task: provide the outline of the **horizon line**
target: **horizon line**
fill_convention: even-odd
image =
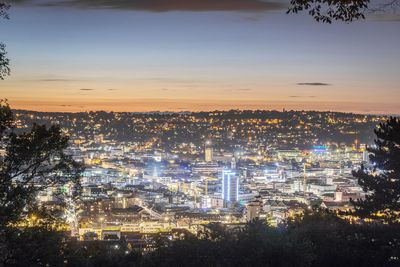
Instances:
[[[152,114],[159,113],[171,113],[175,114],[192,113],[214,113],[219,112],[226,113],[231,111],[248,112],[252,111],[273,112],[277,112],[281,113],[288,112],[305,112],[328,113],[333,113],[354,115],[375,116],[382,116],[386,117],[391,116],[400,117],[400,114],[381,113],[361,113],[349,111],[322,110],[308,109],[302,109],[304,110],[296,109],[287,109],[283,108],[282,110],[272,109],[225,109],[217,110],[219,109],[211,110],[200,110],[196,111],[184,110],[179,111],[173,110],[168,110],[136,111],[123,111],[103,110],[101,109],[97,110],[75,111],[44,111],[29,109],[11,108],[12,111],[21,112],[49,113],[75,114],[95,112],[114,113]]]

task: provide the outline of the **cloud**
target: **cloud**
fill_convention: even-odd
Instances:
[[[293,98],[315,98],[318,97],[314,95],[306,96],[293,95],[288,97]]]
[[[86,88],[83,88],[78,90],[82,91],[93,91],[96,89]]]
[[[141,78],[136,80],[138,80],[155,82],[159,82],[171,84],[192,84],[207,83],[203,80],[186,79],[178,78],[174,78],[156,77],[151,77],[147,78]]]
[[[233,88],[231,89],[226,89],[223,91],[230,92],[249,92],[253,90],[249,88]]]
[[[328,86],[332,85],[328,83],[314,82],[307,82],[303,83],[297,83],[297,85],[302,86]]]
[[[43,1],[33,0],[14,0],[13,2],[19,4],[28,4],[40,6],[46,6],[55,7],[59,6],[66,7],[71,7],[84,9],[88,8],[93,9],[109,9],[138,10],[154,12],[185,11],[192,11],[196,12],[207,11],[263,11],[283,9],[285,8],[286,4],[282,2],[278,2],[261,0],[65,0],[53,1],[47,0]]]
[[[117,91],[119,89],[106,89],[109,91]]]
[[[35,81],[44,82],[64,82],[79,81],[77,80],[72,79],[58,78],[50,78],[46,79],[39,79]]]

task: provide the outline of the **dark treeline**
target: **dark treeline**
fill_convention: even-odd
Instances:
[[[36,229],[31,229],[24,236],[14,239],[14,246],[18,259],[8,261],[7,266],[86,266],[90,267],[123,266],[296,266],[400,266],[400,225],[396,224],[387,225],[377,224],[352,225],[325,211],[318,211],[307,214],[303,217],[292,220],[277,228],[268,227],[263,221],[254,221],[247,224],[245,228],[238,232],[231,232],[215,226],[213,231],[207,234],[203,233],[200,237],[186,236],[183,240],[171,241],[161,239],[156,242],[152,251],[144,253],[139,250],[132,250],[127,242],[121,241],[116,243],[100,241],[82,242],[64,242],[61,234],[55,232]]]

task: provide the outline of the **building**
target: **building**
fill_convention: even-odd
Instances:
[[[213,149],[211,145],[211,142],[209,141],[207,141],[205,147],[205,161],[208,162],[212,162],[213,160]]]
[[[238,201],[239,187],[239,178],[234,171],[230,170],[225,170],[223,171],[222,180],[222,197],[225,203],[237,202]]]
[[[207,175],[220,173],[223,169],[222,167],[218,165],[219,164],[214,162],[206,163],[202,162],[198,162],[192,166],[192,173],[195,174],[200,174]]]
[[[260,197],[256,197],[255,199],[248,204],[247,203],[246,210],[246,219],[247,221],[251,221],[260,217],[260,213],[261,213],[263,208],[263,204],[261,199]]]
[[[231,164],[231,169],[234,170],[236,169],[236,161],[235,157],[232,157]]]

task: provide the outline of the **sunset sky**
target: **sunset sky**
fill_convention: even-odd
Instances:
[[[113,0],[92,1],[88,0],[24,1],[14,1],[9,20],[0,21],[0,40],[7,45],[8,55],[11,60],[12,75],[0,83],[0,98],[7,98],[13,108],[49,111],[73,111],[102,110],[125,111],[181,110],[248,109],[301,109],[350,111],[360,113],[400,114],[400,18],[393,15],[371,15],[364,21],[349,24],[335,23],[331,25],[318,23],[305,15],[285,14],[287,2],[271,2],[252,0],[168,0]]]

